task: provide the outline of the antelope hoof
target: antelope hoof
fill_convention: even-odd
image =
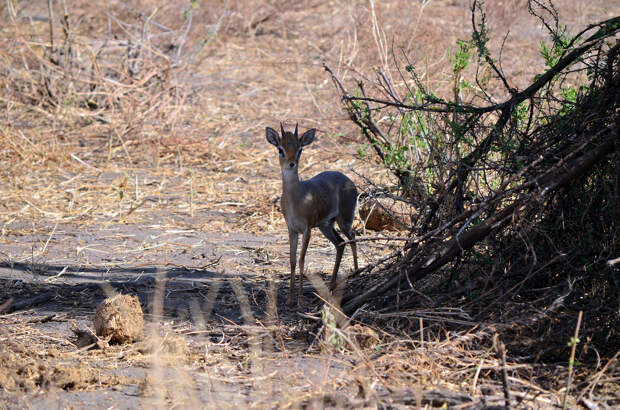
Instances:
[[[339,284],[340,283],[336,280],[332,280],[330,281],[329,290],[333,292],[338,286]]]

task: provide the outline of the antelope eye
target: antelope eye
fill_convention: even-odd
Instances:
[[[300,157],[302,152],[302,149],[299,149],[297,153],[297,159],[298,161]]]
[[[278,150],[281,157],[285,157],[285,155],[284,150],[280,147],[278,147]]]

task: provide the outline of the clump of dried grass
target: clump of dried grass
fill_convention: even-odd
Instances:
[[[144,322],[143,315],[139,300],[136,296],[128,295],[118,295],[105,299],[95,310],[93,320],[94,325],[97,335],[108,339],[113,343],[131,343],[142,338],[143,334]]]

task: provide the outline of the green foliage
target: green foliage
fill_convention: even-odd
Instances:
[[[457,76],[470,64],[472,55],[471,51],[474,46],[473,41],[466,41],[461,39],[457,39],[457,43],[458,49],[451,59],[452,69],[453,74]]]
[[[571,87],[563,87],[561,93],[565,100],[571,103],[576,103],[578,94],[578,91],[576,87],[575,87],[569,86]]]
[[[487,45],[489,40],[488,31],[486,24],[486,15],[483,9],[483,2],[479,1],[474,4],[476,8],[480,14],[480,21],[477,25],[476,29],[472,34],[472,44],[476,47],[478,52],[478,56],[480,60],[490,58],[490,53]]]
[[[524,128],[529,119],[529,115],[531,108],[530,102],[527,100],[518,104],[512,112],[512,118],[514,123],[517,128]]]
[[[473,159],[479,151],[492,162],[502,163],[511,171],[523,169],[527,162],[527,152],[523,153],[523,136],[542,125],[548,124],[554,117],[568,115],[574,111],[579,94],[579,88],[574,86],[566,70],[561,70],[531,97],[507,107],[508,120],[499,120],[500,112],[477,112],[471,108],[483,100],[490,106],[502,102],[494,98],[495,90],[490,88],[502,83],[513,96],[519,91],[509,87],[510,79],[502,79],[501,67],[494,60],[489,48],[490,36],[482,1],[475,0],[472,12],[474,28],[470,39],[457,39],[454,49],[449,58],[452,75],[452,94],[438,95],[421,81],[410,62],[403,70],[411,74],[413,85],[407,85],[406,94],[397,110],[358,100],[350,100],[349,109],[355,111],[360,126],[369,143],[358,148],[357,157],[364,158],[369,154],[368,147],[376,149],[384,167],[397,177],[400,185],[405,187],[412,176],[423,178],[424,191],[433,191],[432,187],[441,185],[448,174],[445,170],[446,165],[454,163],[455,159],[471,154]],[[566,27],[559,29],[555,26],[549,41],[540,43],[540,52],[547,70],[555,66],[574,45],[579,38],[568,35]],[[477,169],[471,172],[481,178],[481,185],[490,191],[499,188],[502,180],[492,173],[485,174],[483,178]],[[379,133],[369,128],[375,114],[390,125],[386,133]],[[464,77],[473,62],[478,64],[474,87],[472,78]],[[479,145],[484,139],[492,141],[487,148]],[[484,137],[490,132],[496,133],[497,137]],[[404,108],[405,103],[411,105],[412,109]],[[478,61],[472,61],[475,54]],[[357,91],[358,98],[362,92]]]
[[[475,46],[473,40],[467,41],[461,39],[457,39],[457,46],[458,48],[456,52],[451,58],[451,67],[454,79],[453,86],[453,91],[456,96],[460,96],[463,90],[469,87],[469,83],[462,77],[462,73],[467,67],[470,64],[472,55],[472,50]]]
[[[561,88],[561,94],[564,100],[561,107],[559,111],[559,115],[564,116],[572,112],[576,105],[578,95],[578,91],[576,87],[571,86]]]
[[[367,104],[360,100],[354,99],[350,101],[352,105],[353,106],[348,107],[349,110],[352,110],[357,112],[360,116],[362,120],[364,120],[370,118],[370,111]],[[355,93],[355,97],[357,98],[361,98],[361,94],[359,91]]]
[[[441,98],[438,96],[433,92],[425,94],[424,95],[423,100],[426,102],[430,103],[441,104],[447,104],[447,102],[445,99]]]
[[[550,68],[556,65],[562,57],[569,46],[575,39],[567,35],[566,31],[566,27],[564,27],[556,34],[553,36],[552,43],[549,47],[545,42],[540,42],[540,52],[544,60],[547,67]]]
[[[409,170],[409,159],[407,155],[409,151],[409,144],[401,144],[397,145],[389,144],[391,145],[384,147],[387,148],[384,152],[384,165],[389,168],[395,170],[402,172],[403,171]]]
[[[367,151],[369,147],[368,143],[363,145],[358,148],[357,155],[359,160],[360,159],[364,159],[367,155]]]
[[[566,27],[562,27],[557,33],[553,33],[551,45],[547,45],[544,41],[540,43],[540,53],[545,62],[545,66],[549,69],[557,65],[568,49],[578,38],[569,36],[566,31]],[[558,113],[563,115],[569,112],[572,108],[574,102],[576,102],[577,90],[573,87],[568,87],[566,90],[562,89],[562,95],[566,101]],[[551,93],[556,82],[560,76],[559,72],[551,81],[549,81],[546,87],[540,91],[540,96],[545,96]],[[535,76],[534,81],[538,80],[541,76],[541,74]]]
[[[192,6],[188,9],[184,10],[184,19],[188,19],[189,17],[189,15],[192,9],[197,9],[199,8],[199,4],[198,0],[190,0],[190,6]]]
[[[416,112],[407,112],[402,115],[400,129],[401,135],[416,135],[420,134],[427,135],[429,131],[429,127],[427,122]]]
[[[410,154],[417,149],[427,149],[426,139],[421,136],[429,137],[431,127],[425,117],[414,111],[411,111],[401,114],[400,121],[399,133],[401,137],[398,141],[390,144],[380,143],[374,140],[373,144],[379,144],[384,154],[384,166],[401,174],[410,173],[413,168],[413,159]],[[413,100],[417,103],[424,98],[417,89],[415,96],[408,95],[406,100]],[[367,153],[364,149],[363,154]]]
[[[450,126],[452,133],[455,137],[456,142],[467,142],[467,143],[471,142],[470,139],[466,138],[466,128],[464,125],[457,121],[448,121],[448,125]]]

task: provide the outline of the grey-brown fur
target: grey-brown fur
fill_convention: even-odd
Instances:
[[[333,243],[337,251],[336,258],[331,280],[331,287],[335,285],[340,264],[344,249],[343,240],[334,227],[335,222],[350,241],[356,237],[352,228],[357,202],[357,190],[353,182],[344,174],[334,171],[323,172],[308,180],[300,181],[298,174],[298,166],[302,148],[314,141],[316,129],[309,129],[299,139],[297,125],[294,133],[284,131],[281,124],[281,138],[276,130],[266,127],[266,137],[269,143],[277,147],[279,152],[279,160],[282,173],[283,189],[281,205],[287,225],[289,234],[291,276],[288,303],[293,304],[295,265],[299,234],[302,234],[302,247],[299,260],[300,269],[298,304],[301,304],[305,256],[312,228],[318,227],[327,239]],[[358,269],[356,243],[351,241],[355,269]]]

